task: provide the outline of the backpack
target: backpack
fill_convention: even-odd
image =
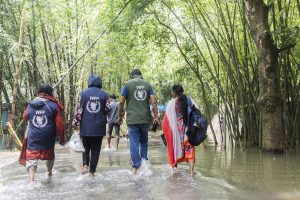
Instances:
[[[193,145],[196,146],[200,145],[207,137],[206,130],[207,132],[208,123],[206,119],[198,109],[192,103],[191,99],[189,97],[188,100],[188,104],[189,108],[188,115],[188,127],[187,134],[189,142]]]

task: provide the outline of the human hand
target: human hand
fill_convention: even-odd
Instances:
[[[73,130],[78,130],[78,124],[76,120],[73,120],[72,125],[71,125]]]
[[[153,119],[152,130],[152,132],[156,132],[157,129],[160,123],[158,119],[156,118],[157,119]]]
[[[160,122],[158,117],[157,117],[153,119],[153,124],[161,125],[160,124]]]

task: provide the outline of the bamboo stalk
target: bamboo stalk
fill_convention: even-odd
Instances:
[[[22,144],[15,131],[10,123],[11,122],[7,122],[6,124],[7,128],[8,131],[15,142],[17,146],[17,149],[21,150],[22,146]]]
[[[112,26],[116,21],[118,18],[129,4],[132,0],[128,0],[125,4],[117,14],[112,20],[108,26],[98,35],[90,46],[86,49],[84,53],[80,55],[74,63],[69,67],[67,71],[59,80],[53,87],[54,88],[56,88],[61,82],[70,72],[73,68],[77,66],[77,64],[81,59],[85,57],[85,56],[95,45],[102,36],[110,30]]]
[[[20,73],[20,65],[22,62],[22,46],[24,39],[25,21],[26,12],[25,5],[22,11],[20,23],[19,44],[17,55],[16,58],[16,64],[14,78],[13,90],[12,99],[12,121],[14,123],[17,113],[16,107],[17,99],[17,95],[18,85]]]

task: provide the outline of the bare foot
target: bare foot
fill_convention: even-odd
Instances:
[[[95,175],[95,173],[90,173],[89,175],[90,177],[94,177]]]
[[[52,175],[52,170],[50,171],[48,171],[48,176],[51,177]]]
[[[88,166],[86,165],[84,165],[81,172],[81,175],[85,175],[88,171]]]
[[[191,172],[190,175],[192,177],[196,174],[193,172]]]
[[[135,175],[136,175],[138,171],[137,167],[136,169],[135,167],[132,172],[134,176]]]

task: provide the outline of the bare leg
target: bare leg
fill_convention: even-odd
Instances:
[[[36,167],[32,166],[31,165],[28,169],[29,180],[30,182],[34,182],[36,170]]]
[[[38,160],[36,159],[32,159],[34,160],[26,160],[26,166],[29,177],[29,181],[32,182],[35,180],[35,176],[37,168],[38,162]]]
[[[193,176],[194,176],[194,160],[190,160],[189,162],[190,170],[190,175]]]
[[[112,138],[110,134],[108,137],[108,148],[110,149],[111,148],[110,143],[111,145],[111,138]]]
[[[116,149],[118,150],[119,143],[120,137],[118,136],[116,136]]]
[[[46,163],[47,168],[48,172],[48,176],[52,176],[52,171],[54,164],[54,159],[52,160],[47,160]]]

